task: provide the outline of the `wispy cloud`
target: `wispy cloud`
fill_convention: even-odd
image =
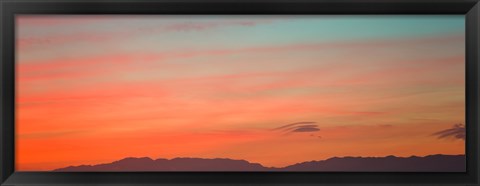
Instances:
[[[299,126],[289,132],[313,132],[320,131],[320,129],[315,126],[316,127],[311,127]]]
[[[23,26],[46,27],[50,27],[55,26],[59,27],[75,25],[82,24],[88,24],[100,22],[104,23],[112,20],[108,16],[87,15],[89,16],[83,15],[80,16],[76,15],[63,15],[59,16],[47,15],[43,16],[37,15],[22,15],[17,17],[17,24]]]
[[[284,129],[292,127],[299,125],[311,124],[315,124],[317,122],[313,122],[307,121],[305,122],[298,122],[285,125],[275,128],[272,130],[277,130]]]
[[[278,131],[278,130],[289,133],[296,133],[311,132],[315,132],[320,131],[320,130],[317,123],[316,125],[316,122],[295,122],[297,123],[293,123],[281,126],[273,129],[273,130]]]
[[[20,49],[27,49],[34,46],[55,46],[63,44],[70,44],[80,42],[86,42],[90,43],[95,42],[103,42],[116,41],[142,35],[178,32],[194,32],[226,27],[238,26],[243,27],[252,27],[257,25],[270,23],[270,21],[257,21],[240,20],[236,21],[227,21],[219,22],[221,21],[203,22],[188,22],[169,24],[147,25],[148,26],[139,25],[133,29],[122,30],[115,32],[98,32],[90,31],[76,32],[61,34],[52,34],[41,36],[32,36],[28,37],[20,35],[17,41]],[[26,26],[38,24],[64,24],[66,20],[58,20],[54,19],[50,20],[46,19],[35,21],[31,21],[29,19],[22,19],[21,23],[24,23],[20,26]],[[86,20],[82,20],[82,22],[86,22]]]
[[[434,133],[433,135],[440,139],[458,139],[465,140],[466,135],[465,132],[465,125],[463,124],[456,124],[452,126],[452,128],[447,129]]]
[[[64,131],[51,131],[41,132],[37,132],[22,134],[19,135],[19,138],[24,139],[40,139],[47,138],[64,137],[66,136],[71,137],[75,135],[87,133],[90,131],[82,130],[66,130]]]

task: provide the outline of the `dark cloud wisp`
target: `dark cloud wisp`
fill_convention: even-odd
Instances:
[[[297,123],[293,123],[281,126],[273,129],[274,130],[286,129],[300,125],[303,125],[316,124],[316,122],[295,122]]]
[[[281,126],[274,129],[272,130],[280,130],[289,133],[297,133],[304,132],[302,133],[309,132],[315,132],[320,131],[320,130],[317,123],[316,125],[316,122],[296,122],[298,123],[293,123]]]
[[[320,129],[316,127],[299,127],[295,129],[290,131],[291,132],[313,132],[320,131]]]
[[[465,125],[461,124],[456,124],[451,128],[447,129],[434,133],[433,135],[440,139],[458,139],[465,140],[466,135],[465,132]]]

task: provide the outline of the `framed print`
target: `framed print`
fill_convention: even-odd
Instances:
[[[340,185],[373,184],[396,185],[478,185],[479,51],[479,6],[476,0],[348,1],[286,1],[282,0],[262,1],[80,1],[55,0],[51,1],[3,0],[2,4],[1,127],[1,185],[116,185],[120,184],[137,185],[266,185],[273,184]]]

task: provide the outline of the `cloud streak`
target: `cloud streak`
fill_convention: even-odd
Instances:
[[[122,30],[115,32],[77,32],[62,34],[53,34],[41,36],[29,36],[29,37],[20,35],[17,41],[20,49],[28,49],[37,46],[56,46],[64,44],[70,44],[80,42],[86,42],[90,43],[95,42],[105,42],[123,40],[136,36],[143,35],[164,33],[185,32],[193,32],[202,31],[224,27],[230,27],[234,26],[249,27],[270,23],[272,21],[258,21],[238,20],[240,21],[206,22],[188,22],[168,24],[162,24],[153,26],[147,25],[149,26],[140,25],[134,29]],[[24,23],[22,26],[41,24],[64,24],[66,20],[47,20],[47,19],[35,21],[29,21],[28,19],[19,21]]]
[[[19,135],[19,138],[26,139],[39,139],[50,138],[67,137],[71,137],[76,135],[81,134],[89,133],[89,131],[83,130],[67,130],[63,131],[54,131],[38,132],[28,133]]]
[[[314,132],[321,131],[316,123],[317,122],[295,122],[297,123],[293,123],[281,126],[273,129],[274,131],[278,131],[287,132],[287,134],[292,133],[301,133]]]
[[[293,130],[289,131],[292,132],[313,132],[320,131],[320,129],[316,127],[310,127],[300,126],[302,127],[298,127]]]
[[[456,139],[465,140],[466,136],[466,132],[465,125],[463,124],[456,124],[451,127],[451,128],[439,131],[433,134],[435,137],[436,135],[438,139]]]
[[[294,127],[298,125],[313,124],[317,123],[315,122],[305,121],[307,122],[298,122],[285,125],[272,129],[274,130],[287,129],[287,128]]]

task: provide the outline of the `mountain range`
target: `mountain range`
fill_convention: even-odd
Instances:
[[[316,172],[329,171],[352,172],[465,172],[466,168],[466,162],[465,155],[441,155],[440,154],[421,157],[416,156],[406,157],[387,156],[385,157],[335,157],[324,160],[303,162],[280,168],[270,167],[266,167],[258,163],[253,163],[243,160],[238,160],[222,158],[209,159],[197,158],[152,159],[147,157],[137,158],[131,157],[105,164],[89,165],[71,166],[53,170],[57,172],[105,172],[128,171],[138,171],[142,172],[151,171],[245,171],[249,172],[266,171],[303,171]]]

